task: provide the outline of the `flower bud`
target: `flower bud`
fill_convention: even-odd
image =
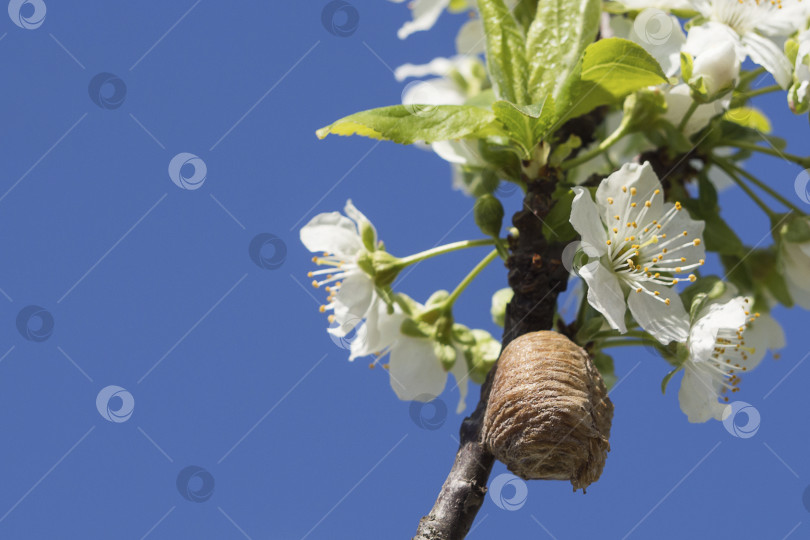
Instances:
[[[715,98],[730,91],[734,86],[739,76],[740,64],[733,44],[728,41],[723,41],[700,53],[694,61],[692,70],[692,74],[689,84],[694,90],[710,99]]]
[[[496,197],[487,194],[478,198],[474,207],[474,215],[475,221],[484,234],[494,237],[499,237],[504,215],[504,210],[502,204]]]

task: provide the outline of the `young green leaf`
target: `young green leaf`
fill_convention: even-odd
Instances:
[[[557,119],[552,99],[550,97],[542,104],[527,106],[518,106],[507,101],[498,101],[493,104],[493,110],[495,115],[505,128],[506,135],[511,139],[521,148],[523,154],[522,159],[530,159],[534,148],[546,135]]]
[[[535,18],[529,29],[526,41],[526,51],[529,63],[529,91],[532,102],[540,102],[548,95],[557,96],[569,73],[574,70],[583,52],[589,44],[593,43],[598,31],[601,12],[601,0],[543,0],[539,4]]]
[[[596,84],[617,98],[621,98],[635,91],[648,86],[660,84],[667,81],[666,77],[657,61],[645,49],[631,41],[619,38],[607,38],[589,45],[585,50],[582,65],[581,76],[582,80],[591,82]]]
[[[526,55],[526,42],[523,30],[518,24],[511,12],[503,0],[478,0],[479,10],[487,38],[487,64],[495,91],[497,97],[520,105],[526,105],[531,102],[527,91],[529,70]]]
[[[436,105],[415,114],[411,106],[397,105],[364,111],[343,118],[317,131],[317,135],[321,140],[330,134],[349,136],[355,134],[376,139],[387,140],[402,144],[411,144],[418,141],[433,142],[454,139],[483,137],[496,126],[495,115],[490,111],[482,108],[464,105]]]

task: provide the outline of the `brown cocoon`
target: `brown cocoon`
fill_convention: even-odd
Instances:
[[[600,477],[609,449],[609,437],[613,412],[613,407],[601,376],[587,353],[563,335],[552,331],[527,333],[515,339],[504,349],[498,362],[482,430],[483,442],[494,456],[505,464],[510,471],[524,479],[570,480],[575,490],[584,489]]]

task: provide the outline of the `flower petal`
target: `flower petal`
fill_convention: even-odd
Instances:
[[[341,329],[353,320],[366,318],[373,300],[376,295],[371,277],[358,270],[350,273],[343,281],[334,299],[334,310],[335,320]]]
[[[457,35],[456,40],[456,49],[458,54],[467,55],[477,55],[485,53],[486,45],[486,38],[483,23],[480,19],[476,18],[468,21],[462,26]]]
[[[685,342],[689,334],[689,317],[685,310],[681,300],[676,291],[669,289],[659,290],[659,296],[657,297],[643,291],[641,292],[631,291],[628,296],[627,303],[632,315],[643,329],[664,345],[674,341],[679,342]],[[669,305],[660,299],[669,299]]]
[[[349,199],[344,207],[344,211],[348,217],[352,219],[357,225],[357,231],[363,231],[364,227],[370,227],[373,232],[373,245],[377,245],[377,233],[375,228],[368,218],[353,205],[351,199]]]
[[[754,62],[763,67],[773,75],[776,81],[783,89],[787,89],[790,85],[792,81],[792,67],[786,55],[773,41],[754,33],[749,33],[743,36],[742,40],[745,50]]]
[[[579,269],[579,275],[588,283],[588,292],[587,297],[591,306],[603,315],[611,327],[623,333],[627,331],[624,319],[626,310],[626,302],[618,279],[612,272],[597,262],[592,262]]]
[[[384,350],[393,345],[400,336],[400,326],[406,317],[402,312],[398,305],[394,304],[394,312],[389,314],[388,307],[383,300],[376,296],[367,314],[366,323],[359,329],[350,347],[350,361],[356,358],[370,355]]]
[[[447,375],[440,362],[434,353],[432,340],[402,336],[394,345],[391,352],[389,365],[390,383],[397,396],[402,400],[414,400],[420,397],[429,396],[434,397],[441,394],[446,384]]]
[[[604,223],[612,223],[614,214],[622,214],[626,221],[633,221],[645,208],[643,204],[630,210],[631,198],[635,201],[651,201],[651,207],[646,210],[647,217],[660,215],[663,198],[661,194],[655,197],[655,190],[661,190],[661,184],[649,163],[627,163],[600,183],[596,193],[596,202],[602,210]],[[637,195],[633,196],[631,188],[636,188]],[[627,214],[625,209],[629,209]]]
[[[746,371],[750,371],[757,367],[769,350],[772,351],[784,348],[786,341],[784,332],[780,324],[771,316],[767,314],[761,314],[754,322],[749,325],[744,334],[746,346],[752,347],[753,351],[742,358],[739,362],[740,366],[745,367]]]
[[[572,204],[570,222],[576,231],[580,233],[583,242],[594,249],[597,257],[601,257],[607,250],[606,243],[607,235],[605,227],[599,216],[599,212],[596,205],[592,199],[590,193],[587,189],[580,187],[575,187],[573,190],[575,194]]]
[[[737,59],[741,64],[745,59],[746,55],[746,51],[738,34],[731,28],[725,24],[713,21],[709,21],[701,25],[694,26],[690,29],[684,47],[684,51],[694,56],[698,56],[703,52],[724,42],[730,43],[734,48],[737,55]]]
[[[442,13],[449,4],[451,0],[414,0],[411,5],[413,20],[407,22],[399,29],[398,34],[399,39],[405,39],[415,32],[428,30],[432,28]]]
[[[716,380],[708,370],[699,368],[687,362],[684,369],[684,373],[679,392],[679,401],[681,409],[687,416],[690,423],[701,423],[713,418],[721,421],[725,406],[719,402],[720,381]]]
[[[299,231],[300,239],[306,248],[312,252],[324,252],[333,253],[341,258],[352,259],[363,247],[356,225],[353,221],[337,212],[321,213],[313,218]]]

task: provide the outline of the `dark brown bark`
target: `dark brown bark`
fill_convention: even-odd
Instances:
[[[503,348],[516,337],[529,332],[551,328],[555,312],[557,295],[566,288],[568,273],[561,261],[562,244],[547,241],[542,233],[543,221],[553,205],[551,196],[557,180],[554,172],[547,172],[544,177],[527,182],[527,191],[524,201],[524,209],[514,215],[513,224],[519,231],[518,238],[510,238],[510,256],[507,262],[509,273],[509,284],[516,293],[507,307],[504,333],[502,341]],[[430,513],[420,520],[415,540],[460,540],[466,536],[485,498],[487,482],[495,459],[481,443],[481,428],[497,364],[490,372],[481,389],[480,399],[474,412],[462,422],[460,430],[460,445],[452,468]]]

